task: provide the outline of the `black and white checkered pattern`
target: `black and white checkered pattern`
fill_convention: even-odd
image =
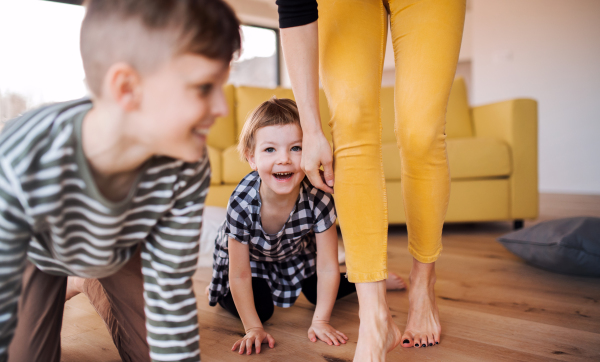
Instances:
[[[262,228],[260,216],[261,201],[259,196],[260,178],[255,170],[243,178],[233,193],[228,204],[226,221],[220,227],[215,243],[212,281],[209,288],[209,304],[213,306],[229,293],[229,281],[228,277],[229,267],[228,242],[229,237],[249,246],[252,277],[265,278],[271,288],[274,304],[280,307],[291,307],[301,292],[301,281],[316,273],[316,244],[315,233],[324,232],[335,224],[336,214],[332,196],[312,186],[306,177],[302,182],[298,199],[296,204],[283,228],[276,234],[267,234]]]

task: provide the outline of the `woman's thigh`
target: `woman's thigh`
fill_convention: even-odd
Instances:
[[[319,4],[319,52],[321,81],[328,100],[331,117],[330,123],[334,147],[335,201],[346,250],[348,276],[351,282],[371,282],[387,278],[387,212],[385,183],[381,155],[381,125],[380,96],[381,80],[387,33],[387,12],[381,0],[347,0],[343,1],[321,0]]]

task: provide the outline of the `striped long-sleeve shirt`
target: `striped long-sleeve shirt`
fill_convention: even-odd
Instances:
[[[17,324],[16,312],[24,266],[27,258],[41,270],[51,274],[98,278],[113,274],[129,260],[138,245],[142,244],[142,261],[147,335],[152,361],[198,361],[200,357],[196,303],[191,280],[196,267],[199,234],[205,197],[209,187],[210,169],[207,156],[196,163],[188,163],[165,157],[155,157],[146,162],[128,196],[121,202],[112,202],[102,196],[95,184],[81,145],[81,121],[92,106],[89,100],[84,99],[45,107],[28,113],[8,123],[0,136],[0,362],[7,358],[7,349]]]

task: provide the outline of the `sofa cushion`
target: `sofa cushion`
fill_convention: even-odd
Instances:
[[[236,146],[230,146],[222,152],[222,179],[225,184],[233,184],[237,185],[248,173],[252,171],[252,170],[247,162],[241,160],[237,151]]]
[[[481,178],[507,176],[511,174],[510,151],[508,145],[501,141],[491,138],[470,138],[447,139],[447,145],[448,155],[451,178],[454,180],[458,179]],[[383,165],[386,181],[401,180],[400,156],[396,143],[387,143],[382,145]]]
[[[511,172],[511,162],[509,146],[505,142],[492,138],[476,138],[470,137],[466,138],[447,139],[447,146],[451,179],[458,179],[509,176]]]
[[[208,152],[209,160],[211,167],[211,180],[210,185],[220,185],[222,182],[222,162],[221,151],[213,147],[208,146]]]
[[[600,218],[588,217],[575,217],[548,221],[504,235],[498,239],[509,251],[522,258],[531,265],[554,272],[585,276],[600,276]]]
[[[237,139],[247,118],[253,110],[263,102],[274,96],[278,98],[285,98],[294,99],[293,93],[291,89],[278,88],[272,89],[267,88],[247,87],[241,86],[236,88],[236,119],[237,127],[235,135]]]
[[[224,87],[225,96],[227,103],[229,112],[227,116],[217,118],[208,135],[207,140],[208,145],[217,149],[222,150],[236,143],[236,132],[234,92],[234,85],[228,85]]]
[[[447,107],[446,120],[446,134],[448,138],[472,137],[474,135],[472,122],[468,102],[466,86],[463,78],[459,77],[454,82],[450,94]]]

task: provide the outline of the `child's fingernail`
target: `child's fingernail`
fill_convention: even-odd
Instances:
[[[409,343],[409,340],[407,339],[406,338],[403,342],[403,344],[405,344]]]

